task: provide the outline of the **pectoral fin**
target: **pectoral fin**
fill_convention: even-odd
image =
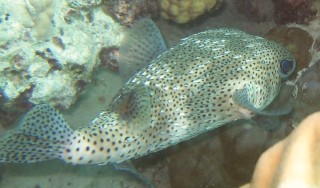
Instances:
[[[151,117],[151,107],[150,94],[148,88],[147,88],[142,84],[138,85],[134,88],[122,94],[115,102],[113,108],[114,110],[118,111],[119,117],[119,121],[125,122],[128,126],[133,128],[134,129],[144,129],[148,128],[149,125],[150,127]]]
[[[284,106],[281,108],[275,110],[269,111],[264,111],[256,108],[252,105],[248,99],[248,92],[246,88],[241,89],[236,91],[235,92],[233,96],[233,100],[239,105],[255,113],[260,115],[273,116],[277,116],[289,114],[292,110],[292,107],[288,105]]]

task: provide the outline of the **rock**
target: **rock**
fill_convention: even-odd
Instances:
[[[234,3],[236,4],[238,11],[239,11],[243,14],[250,20],[261,23],[262,22],[273,19],[274,9],[274,5],[272,1],[270,0],[235,0]]]
[[[305,24],[309,22],[313,19],[315,18],[317,12],[314,7],[316,3],[315,2],[317,1],[309,0],[273,0],[275,4],[275,13],[274,17],[277,24],[281,25],[289,23],[292,23]]]
[[[308,32],[297,27],[279,26],[277,26],[264,35],[264,37],[268,39],[279,43],[290,50],[294,57],[295,57],[297,65],[295,72],[289,77],[292,78],[296,78],[298,72],[307,67],[308,67],[311,60],[311,55],[310,50],[312,46],[313,42],[313,38],[310,36]]]
[[[10,111],[18,106],[22,99],[33,105],[43,103],[49,103],[54,106],[58,106],[62,108],[68,108],[77,98],[82,91],[84,85],[78,83],[86,83],[90,82],[93,71],[99,64],[99,60],[98,56],[101,49],[119,45],[122,38],[122,27],[97,7],[87,10],[82,9],[76,10],[68,6],[68,3],[55,0],[47,0],[43,1],[35,0],[18,0],[14,3],[8,0],[0,1],[1,22],[0,27],[0,47],[0,102],[1,110]]]
[[[197,187],[228,188],[233,187],[237,187],[250,180],[256,161],[262,152],[268,147],[286,136],[291,129],[287,127],[286,123],[282,123],[277,130],[278,131],[268,132],[259,127],[255,126],[251,127],[248,123],[243,122],[219,129],[198,137],[192,140],[180,144],[174,148],[175,152],[170,155],[168,161],[171,184],[173,188],[180,187],[190,188]]]

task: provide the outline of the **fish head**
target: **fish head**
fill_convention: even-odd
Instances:
[[[254,54],[250,60],[249,58],[249,73],[246,75],[250,77],[249,82],[246,82],[245,87],[248,93],[247,94],[248,100],[252,106],[256,109],[261,110],[267,107],[274,99],[278,94],[281,87],[282,81],[286,79],[291,75],[294,70],[296,66],[296,62],[293,56],[287,49],[276,43],[271,41],[264,40],[261,44],[260,43],[261,47],[256,47],[253,54]]]

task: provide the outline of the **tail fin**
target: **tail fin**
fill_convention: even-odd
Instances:
[[[123,41],[119,49],[119,67],[120,73],[123,79],[127,79],[137,72],[142,68],[150,63],[153,59],[166,50],[166,46],[163,38],[158,28],[154,22],[150,19],[146,18],[142,18],[133,24],[132,28],[128,30]]]
[[[61,115],[53,108],[47,104],[43,104],[35,107],[26,114],[19,126],[16,130],[9,131],[4,137],[0,139],[0,162],[11,163],[25,163],[41,161],[53,159],[60,158],[61,149],[64,144],[68,142],[71,134],[72,130],[67,124]]]

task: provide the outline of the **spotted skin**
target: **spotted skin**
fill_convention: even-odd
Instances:
[[[75,130],[70,129],[55,110],[47,105],[40,105],[27,114],[22,125],[16,130],[9,133],[1,141],[0,162],[32,162],[55,158],[59,158],[67,162],[78,164],[92,163],[97,164],[118,163],[125,160],[145,155],[171,146],[227,123],[242,119],[247,119],[264,110],[278,94],[282,79],[288,77],[292,72],[295,66],[295,60],[287,50],[278,44],[259,37],[250,35],[235,29],[217,29],[203,32],[190,36],[157,57],[146,67],[133,76],[119,92],[107,108],[92,122],[90,126]],[[280,66],[283,61],[290,62],[284,66],[284,71]]]

